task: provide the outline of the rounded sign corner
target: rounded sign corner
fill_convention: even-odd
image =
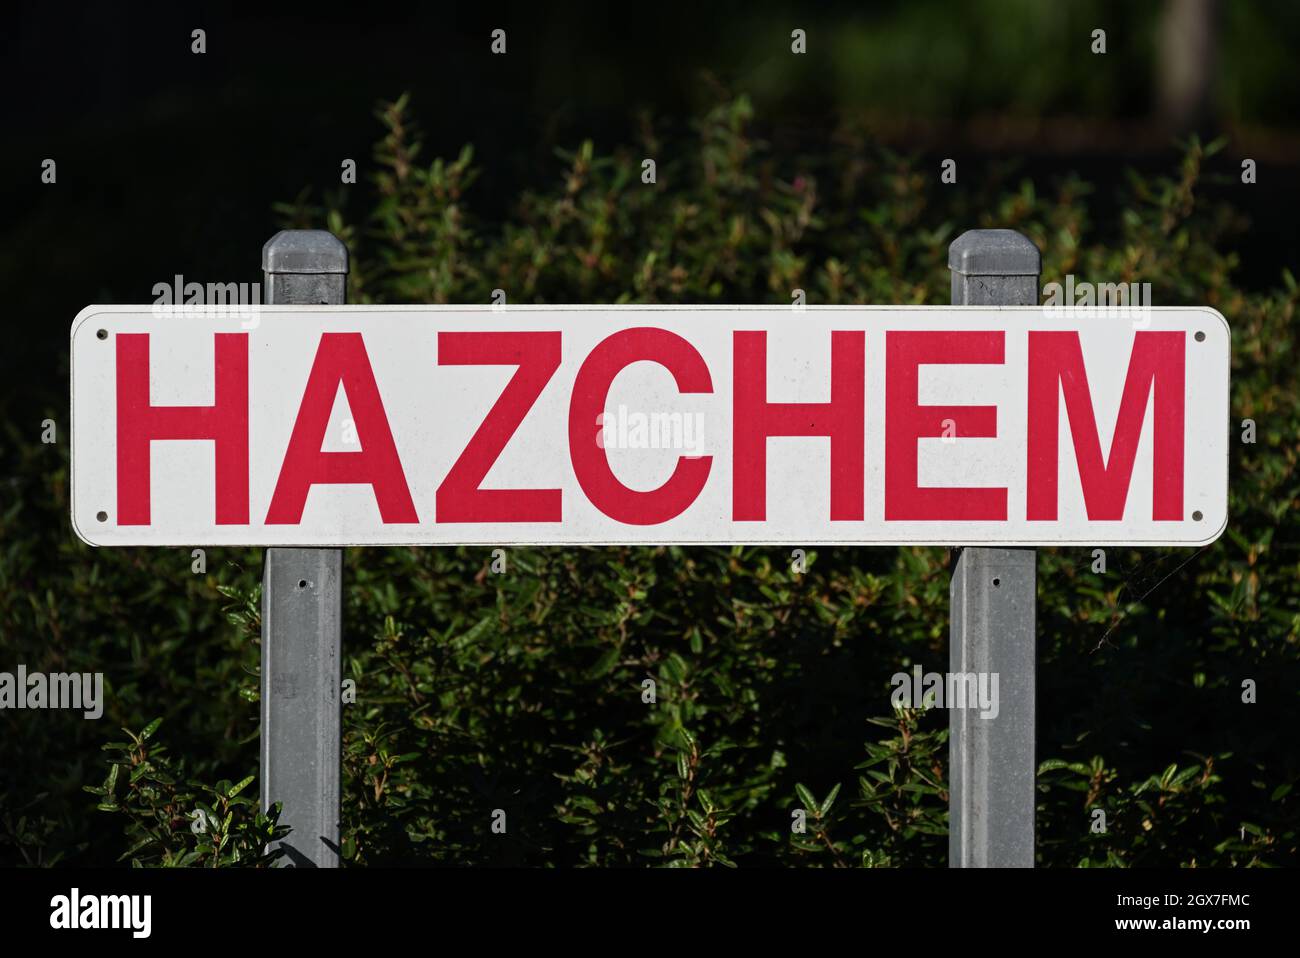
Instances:
[[[1199,548],[1208,547],[1220,539],[1226,530],[1228,524],[1229,518],[1227,511],[1225,510],[1222,520],[1215,532],[1204,539],[1187,544]]]
[[[97,548],[102,544],[92,538],[84,532],[78,521],[75,504],[69,513],[70,524],[75,535],[81,542],[93,548]]]
[[[70,339],[75,340],[78,331],[83,324],[91,318],[104,312],[104,306],[92,304],[81,309],[73,319],[70,328]]]
[[[1195,307],[1196,311],[1206,313],[1216,318],[1221,325],[1226,335],[1231,341],[1231,326],[1225,316],[1218,310],[1211,306],[1199,306]]]

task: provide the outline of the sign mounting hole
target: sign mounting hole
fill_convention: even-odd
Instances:
[[[1192,517],[1194,521],[1201,521],[1203,518],[1203,513],[1199,510],[1193,512]]]
[[[96,515],[96,519],[100,522],[106,522],[108,518],[107,512],[103,511],[99,511]]]
[[[995,588],[1000,587],[1000,577],[993,577],[992,583]]]
[[[1194,335],[1194,339],[1198,342],[1202,342],[1206,339],[1204,331],[1197,331]]]
[[[103,340],[107,339],[108,334],[106,329],[99,329],[96,334],[98,339]]]

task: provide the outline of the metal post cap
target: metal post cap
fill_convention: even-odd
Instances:
[[[264,244],[262,252],[262,270],[269,274],[348,274],[348,251],[346,245],[330,232],[323,230],[281,230]]]
[[[1039,249],[1028,237],[1017,231],[1009,229],[978,229],[967,231],[950,243],[948,268],[955,273],[966,275],[1038,275],[1041,270],[1041,255]]]

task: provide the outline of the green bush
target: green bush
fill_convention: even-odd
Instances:
[[[776,153],[752,135],[749,102],[737,97],[703,115],[691,138],[662,141],[650,125],[637,147],[602,156],[588,142],[559,158],[502,224],[475,218],[473,153],[425,162],[404,101],[383,105],[371,189],[284,205],[284,226],[331,228],[353,250],[352,303],[485,303],[499,286],[513,303],[788,303],[797,287],[814,303],[947,303],[946,245],[961,228],[1019,228],[1044,250],[1044,280],[1151,281],[1156,304],[1212,304],[1233,325],[1233,421],[1256,420],[1257,444],[1232,443],[1230,526],[1222,540],[1204,550],[1108,549],[1108,572],[1094,575],[1090,550],[1039,550],[1039,862],[1044,865],[1295,865],[1297,752],[1291,742],[1300,676],[1296,498],[1300,385],[1293,339],[1298,288],[1288,271],[1279,290],[1249,293],[1235,286],[1233,240],[1246,226],[1230,208],[1201,197],[1218,145],[1189,144],[1172,177],[1131,176],[1121,196],[1100,198],[1075,176],[1049,186],[992,175],[958,191],[847,125],[817,160]],[[351,864],[935,866],[947,861],[947,725],[944,713],[890,708],[891,674],[947,663],[949,550],[818,548],[797,576],[784,549],[738,547],[511,548],[506,574],[490,574],[488,548],[348,550],[344,676],[357,684],[344,716],[343,856]],[[7,713],[0,771],[0,860],[7,863],[256,865],[276,823],[246,801],[256,791],[261,558],[256,549],[208,549],[208,573],[193,575],[189,549],[88,549],[69,530],[66,443],[44,446],[6,423],[0,455],[0,625],[6,668],[105,671],[109,702],[99,723],[55,713]],[[658,157],[657,184],[640,181],[644,156]],[[1258,682],[1259,704],[1241,703],[1241,681]],[[491,832],[494,809],[507,813],[507,834]],[[803,808],[808,830],[792,834],[792,813]],[[1090,829],[1096,808],[1108,815],[1104,835]],[[196,808],[217,831],[193,830]],[[655,681],[656,702],[643,702],[645,680]]]

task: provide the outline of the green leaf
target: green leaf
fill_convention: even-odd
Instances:
[[[605,650],[587,673],[589,678],[596,678],[608,674],[620,660],[621,654],[619,647],[612,647]]]
[[[805,810],[812,814],[816,815],[819,809],[819,805],[812,793],[807,787],[801,784],[796,784],[795,789],[797,795]]]
[[[820,813],[822,817],[826,816],[834,803],[840,791],[840,783],[837,783],[832,789],[825,801],[821,804]]]

